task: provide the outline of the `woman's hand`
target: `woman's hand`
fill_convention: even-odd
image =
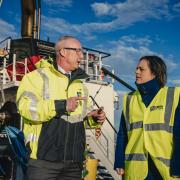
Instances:
[[[117,174],[123,176],[125,173],[124,169],[122,168],[116,168],[116,170]]]

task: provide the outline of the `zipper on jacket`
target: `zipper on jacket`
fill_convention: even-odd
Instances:
[[[67,128],[65,140],[64,155],[64,162],[66,159],[66,153],[68,140],[69,134],[69,127],[68,118],[68,114],[67,116],[67,124],[68,122]],[[68,100],[68,91],[69,87],[72,83],[74,81],[78,79],[80,79],[80,77],[76,77],[75,79],[69,79],[68,77],[68,85],[66,91],[66,96]],[[73,157],[74,155],[74,151],[72,155]],[[73,146],[72,148],[74,148]]]
[[[66,159],[67,145],[68,141],[69,133],[69,128],[68,115],[67,116],[67,128],[66,132],[65,141],[64,154],[64,162]],[[72,80],[71,82],[69,78],[68,81],[68,85],[66,90],[66,94],[67,100],[69,96],[68,95],[68,91],[69,87],[72,82]]]

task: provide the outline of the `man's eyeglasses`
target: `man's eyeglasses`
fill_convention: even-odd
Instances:
[[[76,51],[76,53],[83,53],[83,49],[79,48],[75,48],[66,47],[61,49],[64,49]]]

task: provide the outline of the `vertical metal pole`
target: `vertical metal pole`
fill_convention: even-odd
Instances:
[[[102,61],[101,54],[99,54],[99,67],[101,70],[102,66]]]
[[[88,75],[88,63],[89,57],[89,53],[90,52],[86,51],[86,59],[85,66],[86,64],[85,70],[86,68],[86,72]]]
[[[34,18],[33,31],[33,38],[36,39],[37,37],[37,19],[36,14],[37,16],[37,10],[35,8],[34,13]]]
[[[7,48],[8,52],[10,51],[11,39],[9,38],[7,42]],[[8,54],[6,57],[9,58],[9,53]]]
[[[40,39],[40,35],[41,21],[41,0],[38,0],[38,30],[37,39]]]
[[[5,95],[4,95],[4,89],[3,89],[3,85],[4,85],[4,79],[5,79],[5,69],[3,64],[3,70],[2,69],[3,77],[2,77],[3,79],[1,79],[1,96],[2,96],[2,104],[4,104],[5,103]],[[4,58],[4,62],[6,60],[6,58]],[[3,63],[4,64],[4,63]]]
[[[97,65],[94,61],[94,64],[95,74],[94,75],[96,81],[98,77],[98,72]]]
[[[101,53],[99,53],[99,64],[98,62],[99,66],[98,73],[99,80],[101,80],[101,76],[100,78],[101,74],[102,62]]]
[[[112,79],[112,83],[114,83],[114,78],[110,78]],[[112,74],[114,74],[114,69],[112,69]]]
[[[3,65],[3,79],[2,83],[5,84],[6,84],[6,72],[5,74],[6,70],[6,58],[4,56]]]
[[[24,74],[28,73],[27,72],[27,58],[25,58],[25,73]]]
[[[16,54],[13,54],[13,69],[12,80],[15,81],[16,81]]]

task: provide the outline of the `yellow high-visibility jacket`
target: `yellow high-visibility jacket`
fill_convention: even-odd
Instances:
[[[17,93],[17,104],[20,114],[24,121],[24,126],[23,130],[25,135],[26,144],[30,151],[30,158],[47,160],[52,161],[64,161],[69,160],[78,162],[82,162],[84,158],[83,156],[85,147],[85,130],[84,123],[87,113],[92,110],[91,102],[88,95],[88,91],[82,82],[88,77],[80,68],[72,72],[70,80],[63,74],[55,69],[52,65],[48,65],[48,67],[40,68],[25,75],[22,80]],[[66,100],[71,97],[80,96],[88,98],[85,100],[81,100],[77,108],[74,112],[68,113],[66,111]],[[89,118],[87,124],[94,128],[101,126],[91,118]]]
[[[173,142],[172,135],[174,120],[175,111],[178,103],[180,92],[180,88],[174,88],[162,87],[159,91],[150,104],[146,107],[143,102],[139,91],[135,91],[135,92],[125,96],[123,103],[123,112],[125,117],[126,125],[128,133],[128,142],[125,151],[125,176],[126,180],[143,180],[147,175],[148,171],[148,167],[147,156],[150,155],[156,167],[160,173],[164,180],[176,179],[171,177],[170,176],[169,168],[172,152]]]

